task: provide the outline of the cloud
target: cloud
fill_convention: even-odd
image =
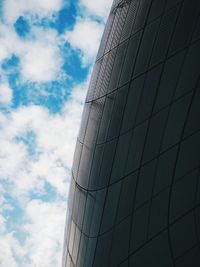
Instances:
[[[9,110],[0,111],[0,204],[1,208],[0,213],[0,267],[57,267],[61,265],[61,258],[66,209],[66,204],[71,176],[71,169],[75,145],[80,122],[81,114],[88,84],[88,80],[72,88],[67,89],[72,91],[66,102],[62,102],[62,108],[54,114],[45,106],[45,100],[38,105],[34,105],[30,95],[30,102],[23,106],[23,101],[16,107],[14,101],[18,93],[22,99],[25,95],[20,90],[32,89],[36,88],[39,91],[53,81],[62,83],[63,79],[63,65],[62,55],[64,51],[64,47],[69,47],[81,58],[83,65],[91,66],[97,51],[111,1],[98,0],[94,1],[81,0],[78,13],[74,26],[70,25],[70,30],[63,33],[66,28],[59,32],[49,24],[45,26],[40,23],[47,21],[52,21],[55,15],[63,6],[63,0],[3,0],[4,19],[0,25],[0,60],[3,64],[14,56],[18,59],[18,64],[11,69],[1,68],[0,101],[3,106],[8,104]],[[21,17],[27,22],[28,28],[24,37],[20,37],[21,31],[25,28],[15,22]],[[15,86],[11,81],[11,75],[16,72],[19,76]],[[78,84],[78,78],[72,75],[74,80],[74,84]],[[55,90],[49,94],[59,94]],[[67,86],[63,84],[63,89]]]
[[[23,53],[21,57],[21,73],[23,77],[23,79],[28,81],[47,82],[54,80],[58,77],[62,61],[60,57],[58,48],[56,46],[52,45],[45,46],[45,45],[38,42],[31,44],[27,47],[26,48],[26,53]]]
[[[0,51],[0,62],[10,57],[14,54],[18,56],[20,60],[21,72],[22,78],[24,81],[37,82],[49,82],[55,79],[59,79],[59,76],[61,72],[61,67],[63,63],[60,52],[59,47],[60,41],[55,30],[52,29],[46,30],[35,27],[32,28],[32,38],[26,40],[21,40],[13,29],[5,25],[0,25],[0,40],[1,44]]]
[[[34,0],[17,0],[19,1],[13,0],[4,0],[3,3],[4,15],[5,21],[11,24],[12,24],[21,16],[28,13],[30,14],[39,16],[40,18],[50,16],[61,8],[62,4],[62,0]]]
[[[0,84],[0,104],[5,104],[10,105],[12,101],[12,90],[7,82],[5,83]]]
[[[70,175],[69,171],[71,167],[76,139],[77,134],[80,122],[80,118],[88,82],[74,88],[71,95],[65,105],[61,114],[53,115],[44,107],[34,105],[20,108],[11,112],[10,114],[0,114],[0,144],[1,148],[0,155],[0,177],[11,181],[13,185],[13,195],[18,197],[24,195],[28,196],[31,191],[35,190],[40,192],[44,191],[45,182],[49,184],[61,195],[65,197],[67,185],[69,183]],[[30,151],[31,146],[33,149]]]
[[[72,31],[66,33],[66,40],[70,43],[72,47],[81,51],[82,55],[83,63],[87,64],[87,63],[92,61],[97,52],[102,34],[104,26],[96,21],[89,19],[81,19],[79,18]]]
[[[25,245],[28,258],[27,262],[30,262],[30,266],[35,266],[50,267],[48,266],[60,267],[62,255],[61,254],[61,249],[63,241],[64,228],[65,212],[65,203],[60,203],[56,202],[54,203],[50,203],[44,202],[40,200],[32,200],[27,204],[26,209],[26,218],[28,222],[23,226],[28,236]]]
[[[10,233],[7,229],[7,220],[2,211],[0,213],[0,246],[2,243],[3,248],[0,252],[0,262],[2,267],[41,267],[57,267],[61,266],[63,237],[66,212],[66,200],[68,193],[71,176],[70,172],[78,129],[80,122],[80,118],[87,87],[88,87],[88,80],[86,82],[75,87],[60,114],[54,115],[50,114],[46,108],[38,106],[34,106],[22,107],[12,111],[8,114],[0,113],[0,144],[1,148],[0,161],[0,178],[2,182],[0,189],[1,196],[0,201],[1,207],[10,208],[3,196],[7,191],[14,198],[16,203],[19,203],[23,211],[23,216],[20,226],[19,224],[18,235],[21,231],[25,233],[25,241],[21,244],[14,232]],[[43,196],[49,192],[44,186],[48,184],[55,190],[55,195],[46,200]],[[38,194],[38,199],[33,199],[31,193]],[[34,131],[34,138],[29,139],[32,135],[26,134]],[[4,184],[4,180],[8,184],[3,191]],[[35,148],[29,151],[32,144]]]
[[[6,266],[13,267],[18,267],[18,266],[17,262],[16,264],[15,253],[19,255],[22,254],[22,250],[19,243],[18,242],[14,237],[12,233],[5,233],[0,235],[0,244],[1,248],[0,253],[0,261],[1,267],[8,267]]]
[[[90,14],[95,15],[99,17],[100,17],[105,20],[107,17],[110,10],[111,5],[113,1],[114,0],[97,0],[93,1],[89,0],[80,0],[80,4],[86,8]]]

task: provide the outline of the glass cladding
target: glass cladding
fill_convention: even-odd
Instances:
[[[200,96],[200,0],[114,0],[94,66],[85,104],[73,162],[72,177],[69,199],[69,209],[64,241],[63,267],[148,267],[200,267]]]

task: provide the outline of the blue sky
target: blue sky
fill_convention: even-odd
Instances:
[[[70,172],[78,129],[85,96],[87,89],[92,67],[112,0],[81,0],[77,1],[69,0],[0,0],[0,148],[0,267],[61,267],[63,237],[67,199],[70,180]]]

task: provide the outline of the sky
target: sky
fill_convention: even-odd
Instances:
[[[80,122],[81,114],[93,65],[112,0],[0,0],[0,156],[0,267],[61,267],[63,240],[68,193],[71,176],[71,169],[74,150]]]

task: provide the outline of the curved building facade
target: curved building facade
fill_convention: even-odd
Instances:
[[[114,0],[102,39],[93,72],[84,108],[81,125],[75,152],[69,201],[69,210],[63,257],[63,267],[200,267],[200,261],[200,113],[200,0]]]

